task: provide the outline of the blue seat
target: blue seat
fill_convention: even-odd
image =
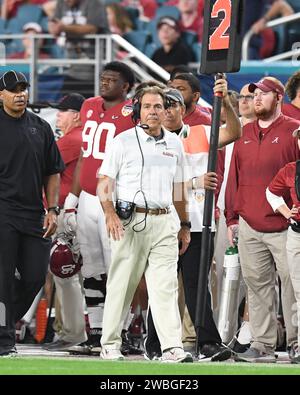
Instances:
[[[135,24],[136,30],[141,31],[143,31],[148,30],[148,26],[149,22],[141,19],[139,18],[138,18],[135,20]]]
[[[178,8],[174,6],[162,6],[158,8],[156,12],[156,18],[159,19],[163,17],[168,17],[166,16],[172,17],[177,20],[179,20],[181,16],[181,14]]]
[[[135,29],[137,28],[137,21],[139,17],[139,10],[137,8],[131,7],[125,7],[125,9],[127,12],[133,24]]]
[[[47,33],[48,31],[48,24],[49,20],[47,16],[43,16],[39,23],[42,29],[42,31]]]
[[[6,20],[2,18],[0,18],[0,34],[5,34],[6,32]]]
[[[21,33],[22,33],[23,29],[23,23],[17,18],[16,17],[9,19],[7,22],[6,29],[6,33],[16,34]]]
[[[195,61],[196,62],[200,62],[201,60],[201,55],[202,45],[199,43],[198,42],[194,42],[192,45],[192,49]]]
[[[20,6],[17,11],[16,18],[20,20],[24,24],[28,23],[29,22],[34,22],[39,23],[43,16],[43,12],[42,8],[36,5],[30,4],[26,4],[21,6]]]
[[[291,6],[294,9],[295,13],[298,12],[300,12],[300,4],[299,0],[287,0],[287,1]]]
[[[153,43],[150,43],[146,44],[145,51],[144,50],[145,55],[149,57],[151,59],[154,53],[158,47],[155,43],[151,42]]]
[[[189,31],[185,31],[181,33],[181,37],[184,42],[187,46],[192,46],[193,44],[198,42],[198,36],[195,32]]]
[[[147,30],[145,33],[144,31],[130,31],[132,32],[125,33],[122,37],[126,40],[139,50],[143,52],[147,43],[151,41],[151,37]]]
[[[152,38],[152,40],[157,46],[161,46],[161,44],[158,38],[157,31],[157,24],[158,20],[155,18],[148,23],[147,28],[147,29],[150,34]]]
[[[105,6],[108,5],[118,3],[119,3],[123,0],[105,0],[104,2]]]
[[[275,51],[274,49],[275,54],[280,54],[284,52],[287,45],[287,26],[285,25],[281,25],[273,27],[274,32],[275,32],[276,40],[276,44]]]

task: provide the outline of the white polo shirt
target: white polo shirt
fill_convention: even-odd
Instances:
[[[105,158],[99,171],[99,175],[105,175],[116,180],[116,198],[135,203],[138,207],[145,207],[145,203],[141,192],[137,192],[142,189],[146,197],[148,208],[163,208],[171,205],[173,200],[172,196],[173,188],[173,183],[188,181],[190,179],[182,143],[178,136],[164,129],[164,135],[162,139],[157,141],[146,133],[143,129],[137,126],[135,132],[135,128],[130,129],[122,133],[115,137],[106,152]],[[144,166],[142,171],[142,164],[143,160],[141,151],[142,150],[144,159]],[[140,150],[138,143],[138,138],[141,146]]]

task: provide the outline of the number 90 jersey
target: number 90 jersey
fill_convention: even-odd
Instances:
[[[120,133],[135,126],[131,118],[132,110],[131,99],[116,105],[108,110],[104,110],[103,105],[104,100],[100,97],[86,99],[83,104],[80,112],[82,123],[84,126],[82,133],[82,145],[83,155],[80,174],[80,182],[81,188],[89,194],[96,195],[97,179],[98,171],[105,156],[106,149],[110,144],[113,138]]]

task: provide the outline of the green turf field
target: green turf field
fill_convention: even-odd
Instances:
[[[17,357],[11,358],[0,359],[0,375],[102,375],[300,375],[300,365],[280,364],[265,364],[231,363],[215,363],[171,364],[164,364],[157,362],[128,361],[124,362],[114,362],[102,361],[94,359],[75,359],[69,358],[65,359],[61,358],[29,357]]]

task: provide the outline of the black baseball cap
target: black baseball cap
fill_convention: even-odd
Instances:
[[[4,90],[13,91],[16,87],[18,84],[22,84],[26,87],[30,86],[24,74],[23,73],[12,70],[6,72],[1,76],[0,81],[0,91]]]
[[[169,16],[165,16],[160,19],[159,20],[157,23],[157,29],[161,29],[159,28],[163,25],[169,25],[167,26],[171,27],[177,31],[179,31],[180,30],[179,21],[174,18]]]
[[[170,88],[165,90],[164,91],[164,92],[168,99],[179,103],[182,107],[184,104],[184,99],[180,91],[176,89],[172,88]]]
[[[72,93],[65,96],[60,100],[58,104],[53,104],[49,103],[49,105],[53,108],[55,108],[61,110],[74,110],[79,112],[84,101],[85,101],[85,97],[83,95],[76,93]]]

